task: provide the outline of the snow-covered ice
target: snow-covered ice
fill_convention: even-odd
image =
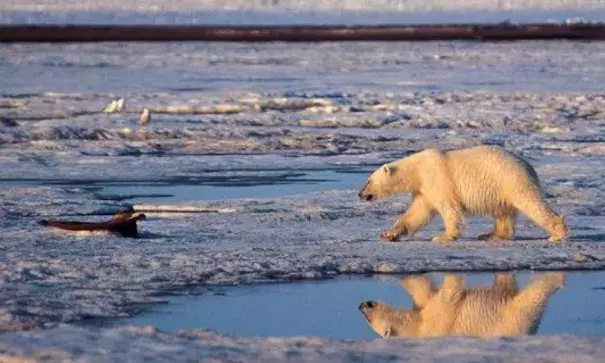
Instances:
[[[400,273],[427,271],[485,271],[515,269],[558,270],[605,268],[604,217],[605,206],[605,100],[603,84],[605,46],[592,42],[432,43],[229,44],[187,43],[153,44],[0,44],[0,77],[2,81],[0,139],[0,331],[0,352],[36,358],[49,353],[52,360],[100,357],[139,360],[154,354],[157,360],[176,354],[186,358],[233,355],[233,360],[325,359],[421,360],[423,354],[466,361],[480,355],[522,360],[542,354],[544,359],[596,361],[602,354],[603,338],[562,337],[479,340],[472,339],[361,343],[302,339],[246,340],[195,334],[179,337],[142,329],[98,329],[60,325],[93,318],[129,316],[138,305],[158,302],[170,291],[202,285],[237,284],[328,278],[339,274]],[[428,239],[442,225],[438,220],[412,240],[389,244],[379,243],[378,234],[391,225],[409,201],[404,197],[373,204],[358,200],[355,192],[369,172],[381,163],[425,147],[455,148],[483,143],[501,145],[528,158],[537,168],[550,203],[567,215],[573,233],[569,244],[547,244],[546,234],[522,218],[516,242],[480,243],[475,237],[491,228],[488,219],[471,219],[465,237],[449,246],[432,245]],[[98,220],[130,204],[150,215],[140,223],[141,239],[65,234],[39,226],[36,221],[47,217]],[[113,98],[126,98],[124,111],[108,114],[101,111]],[[145,131],[136,124],[145,106],[154,113]],[[49,330],[16,332],[41,327]]]
[[[603,337],[588,337],[565,335],[543,337],[521,337],[480,339],[471,337],[419,340],[389,340],[355,341],[328,340],[319,338],[274,338],[264,339],[223,337],[199,330],[184,331],[178,334],[165,334],[151,327],[126,327],[103,330],[68,327],[40,331],[3,334],[0,340],[0,358],[9,361],[9,357],[18,357],[27,362],[43,361],[50,362],[80,362],[84,361],[107,362],[119,361],[138,362],[158,362],[173,361],[177,356],[180,361],[277,362],[291,361],[302,362],[345,362],[358,361],[387,362],[513,362],[594,363],[601,362],[605,351]]]

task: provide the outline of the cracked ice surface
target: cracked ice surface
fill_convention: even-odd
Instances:
[[[601,43],[527,42],[494,44],[434,43],[290,45],[120,44],[76,45],[1,45],[0,70],[4,83],[0,106],[0,270],[0,330],[14,331],[74,322],[89,318],[128,316],[141,304],[159,302],[164,293],[196,285],[232,284],[326,278],[339,274],[524,269],[605,269],[604,226],[605,198],[605,100],[602,83],[604,48]],[[515,243],[479,243],[475,237],[491,228],[487,219],[470,219],[465,237],[449,246],[438,246],[427,241],[442,227],[438,220],[411,240],[389,244],[379,243],[378,235],[395,221],[410,199],[403,197],[372,204],[358,200],[356,192],[369,172],[383,162],[426,147],[455,148],[485,143],[500,145],[525,156],[537,167],[548,201],[567,216],[573,234],[570,244],[546,244],[543,232],[522,218]],[[91,349],[122,339],[133,342],[175,341],[178,347],[209,344],[215,340],[187,341],[163,334],[59,327],[47,331],[2,335],[2,350],[26,355],[44,349],[45,340],[68,356],[75,353],[66,344],[76,335],[78,344]],[[98,220],[130,204],[150,216],[140,224],[141,238],[127,239],[110,236],[60,233],[35,224],[38,219],[52,217]],[[593,352],[600,345],[593,339],[571,338],[569,345],[560,344],[557,337],[486,341],[483,349],[517,349],[521,357],[533,342],[562,360],[566,349]],[[396,344],[413,344],[435,351],[430,345],[450,344],[450,340],[424,343],[362,343],[363,350],[374,356],[386,344],[397,357],[405,348]],[[220,344],[248,354],[264,354],[265,340],[253,342],[220,338]],[[126,109],[117,114],[99,112],[113,97],[126,97]],[[137,127],[138,116],[143,107],[152,109],[152,120],[147,130]],[[345,349],[354,343],[321,342],[322,349]],[[278,340],[284,350],[296,341]],[[145,354],[116,349],[113,354]],[[300,347],[295,352],[317,355]]]

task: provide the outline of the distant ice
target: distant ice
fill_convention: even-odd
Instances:
[[[579,9],[588,10],[605,8],[605,1],[601,0],[503,0],[499,1],[485,0],[477,0],[473,1],[457,0],[448,1],[438,0],[349,0],[334,2],[328,2],[320,0],[231,0],[227,1],[213,0],[188,0],[176,2],[163,0],[153,0],[137,1],[131,0],[119,1],[67,0],[54,1],[50,0],[25,1],[13,0],[1,0],[0,5],[5,9],[36,11],[73,11],[112,10],[136,10],[153,12],[183,10],[219,10],[238,11],[261,10],[284,11],[352,11],[373,10],[418,12],[448,10],[478,10],[485,11],[508,10],[545,9]]]
[[[22,98],[50,93],[45,117],[66,117],[64,107],[79,101],[89,103],[82,111],[100,111],[114,98],[125,97],[129,100],[123,113],[139,116],[143,107],[184,106],[182,102],[196,98],[192,106],[227,106],[238,100],[291,97],[330,98],[335,107],[350,94],[371,105],[374,94],[398,95],[404,92],[428,94],[438,92],[478,92],[482,91],[515,93],[528,92],[541,94],[555,92],[603,92],[601,76],[605,71],[605,64],[602,60],[605,48],[602,42],[551,42],[527,41],[494,43],[458,42],[352,42],[309,44],[266,43],[256,44],[197,42],[156,43],[0,44],[0,76],[3,80],[2,96],[11,98],[13,102],[33,102]]]
[[[65,23],[78,24],[217,24],[225,25],[253,24],[349,24],[448,23],[496,23],[507,21],[515,23],[542,22],[592,22],[605,20],[605,0],[524,0],[520,1],[510,0],[451,1],[435,0],[368,0],[364,1],[278,0],[273,1],[261,0],[247,1],[193,0],[177,1],[155,0],[96,1],[88,0],[34,1],[0,0],[0,24],[42,23],[59,24]]]

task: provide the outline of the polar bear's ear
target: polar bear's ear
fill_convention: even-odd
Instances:
[[[390,166],[386,164],[382,166],[382,170],[384,174],[391,175],[394,173],[395,169],[393,166]]]

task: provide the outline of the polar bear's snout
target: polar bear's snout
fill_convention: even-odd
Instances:
[[[366,192],[366,189],[367,191],[369,184],[369,180],[359,192],[358,195],[359,198],[364,199],[368,201],[371,201],[373,198],[374,200],[374,195]]]
[[[364,195],[363,191],[361,192],[359,192],[358,195],[361,199],[365,199],[366,201],[370,201],[375,197],[371,194]]]
[[[365,311],[373,308],[376,307],[377,303],[374,301],[369,300],[371,301],[366,301],[361,303],[359,306],[359,311],[360,309],[363,313]]]

